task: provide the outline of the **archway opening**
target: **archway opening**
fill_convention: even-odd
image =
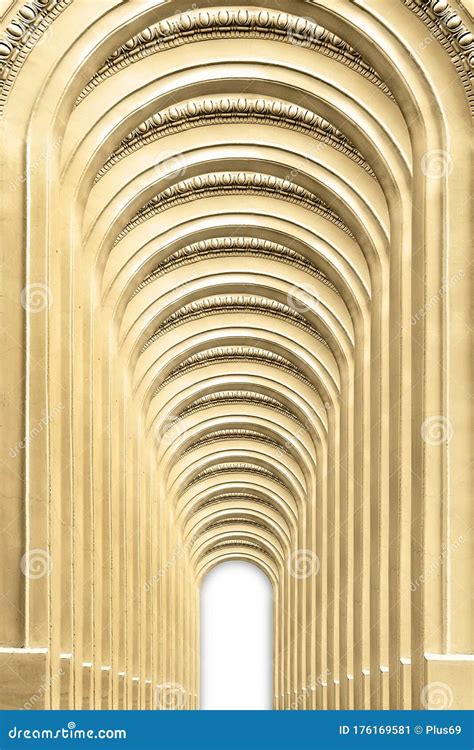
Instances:
[[[266,576],[257,566],[247,562],[234,560],[220,563],[207,574],[201,585],[201,710],[268,710],[272,709],[272,664],[273,596],[271,584]]]

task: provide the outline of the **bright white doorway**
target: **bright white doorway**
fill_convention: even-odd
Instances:
[[[205,576],[201,586],[201,710],[270,710],[272,706],[272,656],[273,602],[272,588],[269,580],[257,566],[243,561],[228,561],[218,565]]]

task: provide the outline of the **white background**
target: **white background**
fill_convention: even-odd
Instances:
[[[261,570],[252,564],[241,561],[229,561],[218,565],[204,578],[201,588],[201,709],[272,709],[272,588],[270,582]]]

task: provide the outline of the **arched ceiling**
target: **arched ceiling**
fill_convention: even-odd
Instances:
[[[168,504],[177,511],[185,539],[192,538],[191,559],[198,571],[232,554],[259,558],[272,568],[273,581],[281,580],[290,551],[300,543],[306,518],[340,449],[357,387],[363,404],[370,398],[370,378],[360,353],[383,316],[383,291],[387,286],[393,191],[410,178],[411,156],[407,127],[389,87],[360,51],[316,22],[277,10],[210,8],[173,14],[141,31],[108,55],[77,96],[64,138],[62,152],[63,179],[73,185],[83,208],[84,253],[98,266],[101,304],[112,311],[120,357],[130,373],[130,387],[143,414],[147,439],[154,440],[158,472]],[[381,329],[372,339],[370,358],[382,356]]]

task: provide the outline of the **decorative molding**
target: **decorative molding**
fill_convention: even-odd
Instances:
[[[238,403],[255,404],[266,407],[283,414],[304,427],[303,423],[298,416],[276,399],[261,393],[245,390],[224,390],[205,395],[197,399],[177,415],[176,420],[184,418],[199,410],[211,408],[217,405],[225,405]]]
[[[463,84],[471,110],[474,112],[473,74],[474,66],[474,37],[472,29],[468,28],[454,8],[445,0],[402,0],[406,6],[420,18],[430,30],[431,33],[443,47],[450,57]]]
[[[193,177],[178,182],[165,189],[145,204],[127,224],[117,236],[113,244],[114,247],[131,231],[145,221],[165,210],[185,202],[217,195],[226,195],[243,193],[253,195],[262,195],[281,198],[286,201],[300,205],[322,216],[332,222],[353,239],[354,235],[341,219],[319,197],[297,184],[289,180],[261,173],[245,172],[217,172]]]
[[[278,513],[280,509],[270,502],[262,499],[262,498],[249,492],[226,492],[228,493],[223,493],[213,498],[197,504],[193,509],[193,513],[197,513],[204,508],[223,502],[230,502],[237,503],[234,509],[239,510],[238,503],[242,501],[256,503],[256,504],[271,508],[274,512]]]
[[[116,164],[125,157],[166,135],[178,132],[188,128],[220,123],[253,122],[267,124],[299,131],[331,146],[345,154],[375,178],[375,174],[362,155],[343,133],[326,120],[310,110],[294,104],[270,98],[248,98],[239,96],[217,98],[206,98],[172,106],[159,112],[146,120],[125,137],[99,171],[95,179],[96,183]]]
[[[197,483],[217,474],[226,473],[248,473],[260,475],[270,479],[283,486],[286,486],[282,479],[267,468],[248,462],[223,462],[206,468],[197,474],[185,487],[191,487]]]
[[[13,85],[14,81],[30,52],[34,48],[56,18],[71,4],[74,0],[31,0],[26,4],[22,6],[7,26],[0,39],[0,113],[4,110],[7,96]]]
[[[239,37],[251,34],[253,37],[264,36],[316,49],[343,62],[358,71],[392,98],[390,90],[373,69],[343,40],[309,20],[281,13],[267,18],[268,11],[251,11],[242,9],[238,11],[212,11],[212,22],[208,12],[200,13],[200,18],[188,13],[162,21],[159,25],[144,30],[116,51],[93,77],[78,97],[76,105],[102,81],[132,62],[157,51],[203,38],[229,35]],[[11,20],[0,39],[0,114],[4,108],[7,96],[17,75],[31,51],[58,16],[71,4],[74,0],[32,0],[23,6]],[[474,63],[474,41],[472,32],[447,0],[401,0],[404,4],[422,20],[449,55],[464,86],[469,103],[473,107],[472,79]],[[232,13],[232,19],[222,15]]]
[[[103,81],[131,64],[160,51],[199,40],[226,38],[267,38],[318,51],[343,63],[359,73],[390,97],[392,96],[389,89],[373,68],[368,65],[360,54],[341,38],[311,20],[278,11],[263,10],[242,8],[243,9],[216,9],[189,11],[166,19],[140,32],[115,51],[105,62],[84,88],[76,102],[76,106]]]
[[[224,550],[229,547],[244,547],[253,549],[257,551],[261,554],[273,560],[273,556],[269,553],[267,549],[261,546],[257,543],[249,541],[245,539],[241,539],[237,538],[234,540],[229,540],[221,542],[215,545],[209,550],[208,549],[208,554],[215,551]]]
[[[312,324],[303,315],[293,308],[275,300],[254,295],[238,294],[240,295],[216,295],[192,302],[180,308],[163,320],[158,329],[147,341],[142,348],[141,353],[147,349],[155,341],[164,334],[178,326],[205,316],[233,312],[244,313],[258,313],[273,316],[288,321],[309,333],[314,337],[324,346],[329,349],[327,343]]]
[[[301,371],[296,365],[286,358],[265,349],[246,345],[229,345],[212,348],[191,356],[179,364],[163,381],[153,393],[153,398],[169,383],[187,372],[218,363],[241,361],[253,361],[278,368],[292,375],[304,383],[322,398],[318,389]]]
[[[227,517],[220,520],[216,520],[204,525],[203,532],[209,531],[209,530],[232,525],[243,525],[258,528],[270,533],[274,534],[274,532],[270,525],[251,519],[237,516],[232,518]]]
[[[206,364],[211,360],[222,357],[231,360],[242,358],[249,359],[253,358],[270,362],[285,366],[297,372],[298,368],[283,357],[265,349],[246,345],[235,346],[230,345],[226,346],[215,347],[191,356],[180,364],[175,370],[179,371],[195,365]]]
[[[288,450],[283,444],[258,431],[245,428],[227,428],[213,431],[212,434],[207,435],[197,440],[181,453],[183,456],[203,447],[222,441],[231,440],[251,440],[269,445],[283,453],[288,454]]]
[[[339,291],[321,270],[303,255],[288,247],[271,241],[253,237],[221,237],[204,240],[186,246],[165,257],[152,272],[148,274],[135,290],[132,297],[137,294],[150,283],[174,269],[190,263],[196,262],[216,256],[240,256],[251,255],[270,258],[300,268],[323,283],[339,295]]]

